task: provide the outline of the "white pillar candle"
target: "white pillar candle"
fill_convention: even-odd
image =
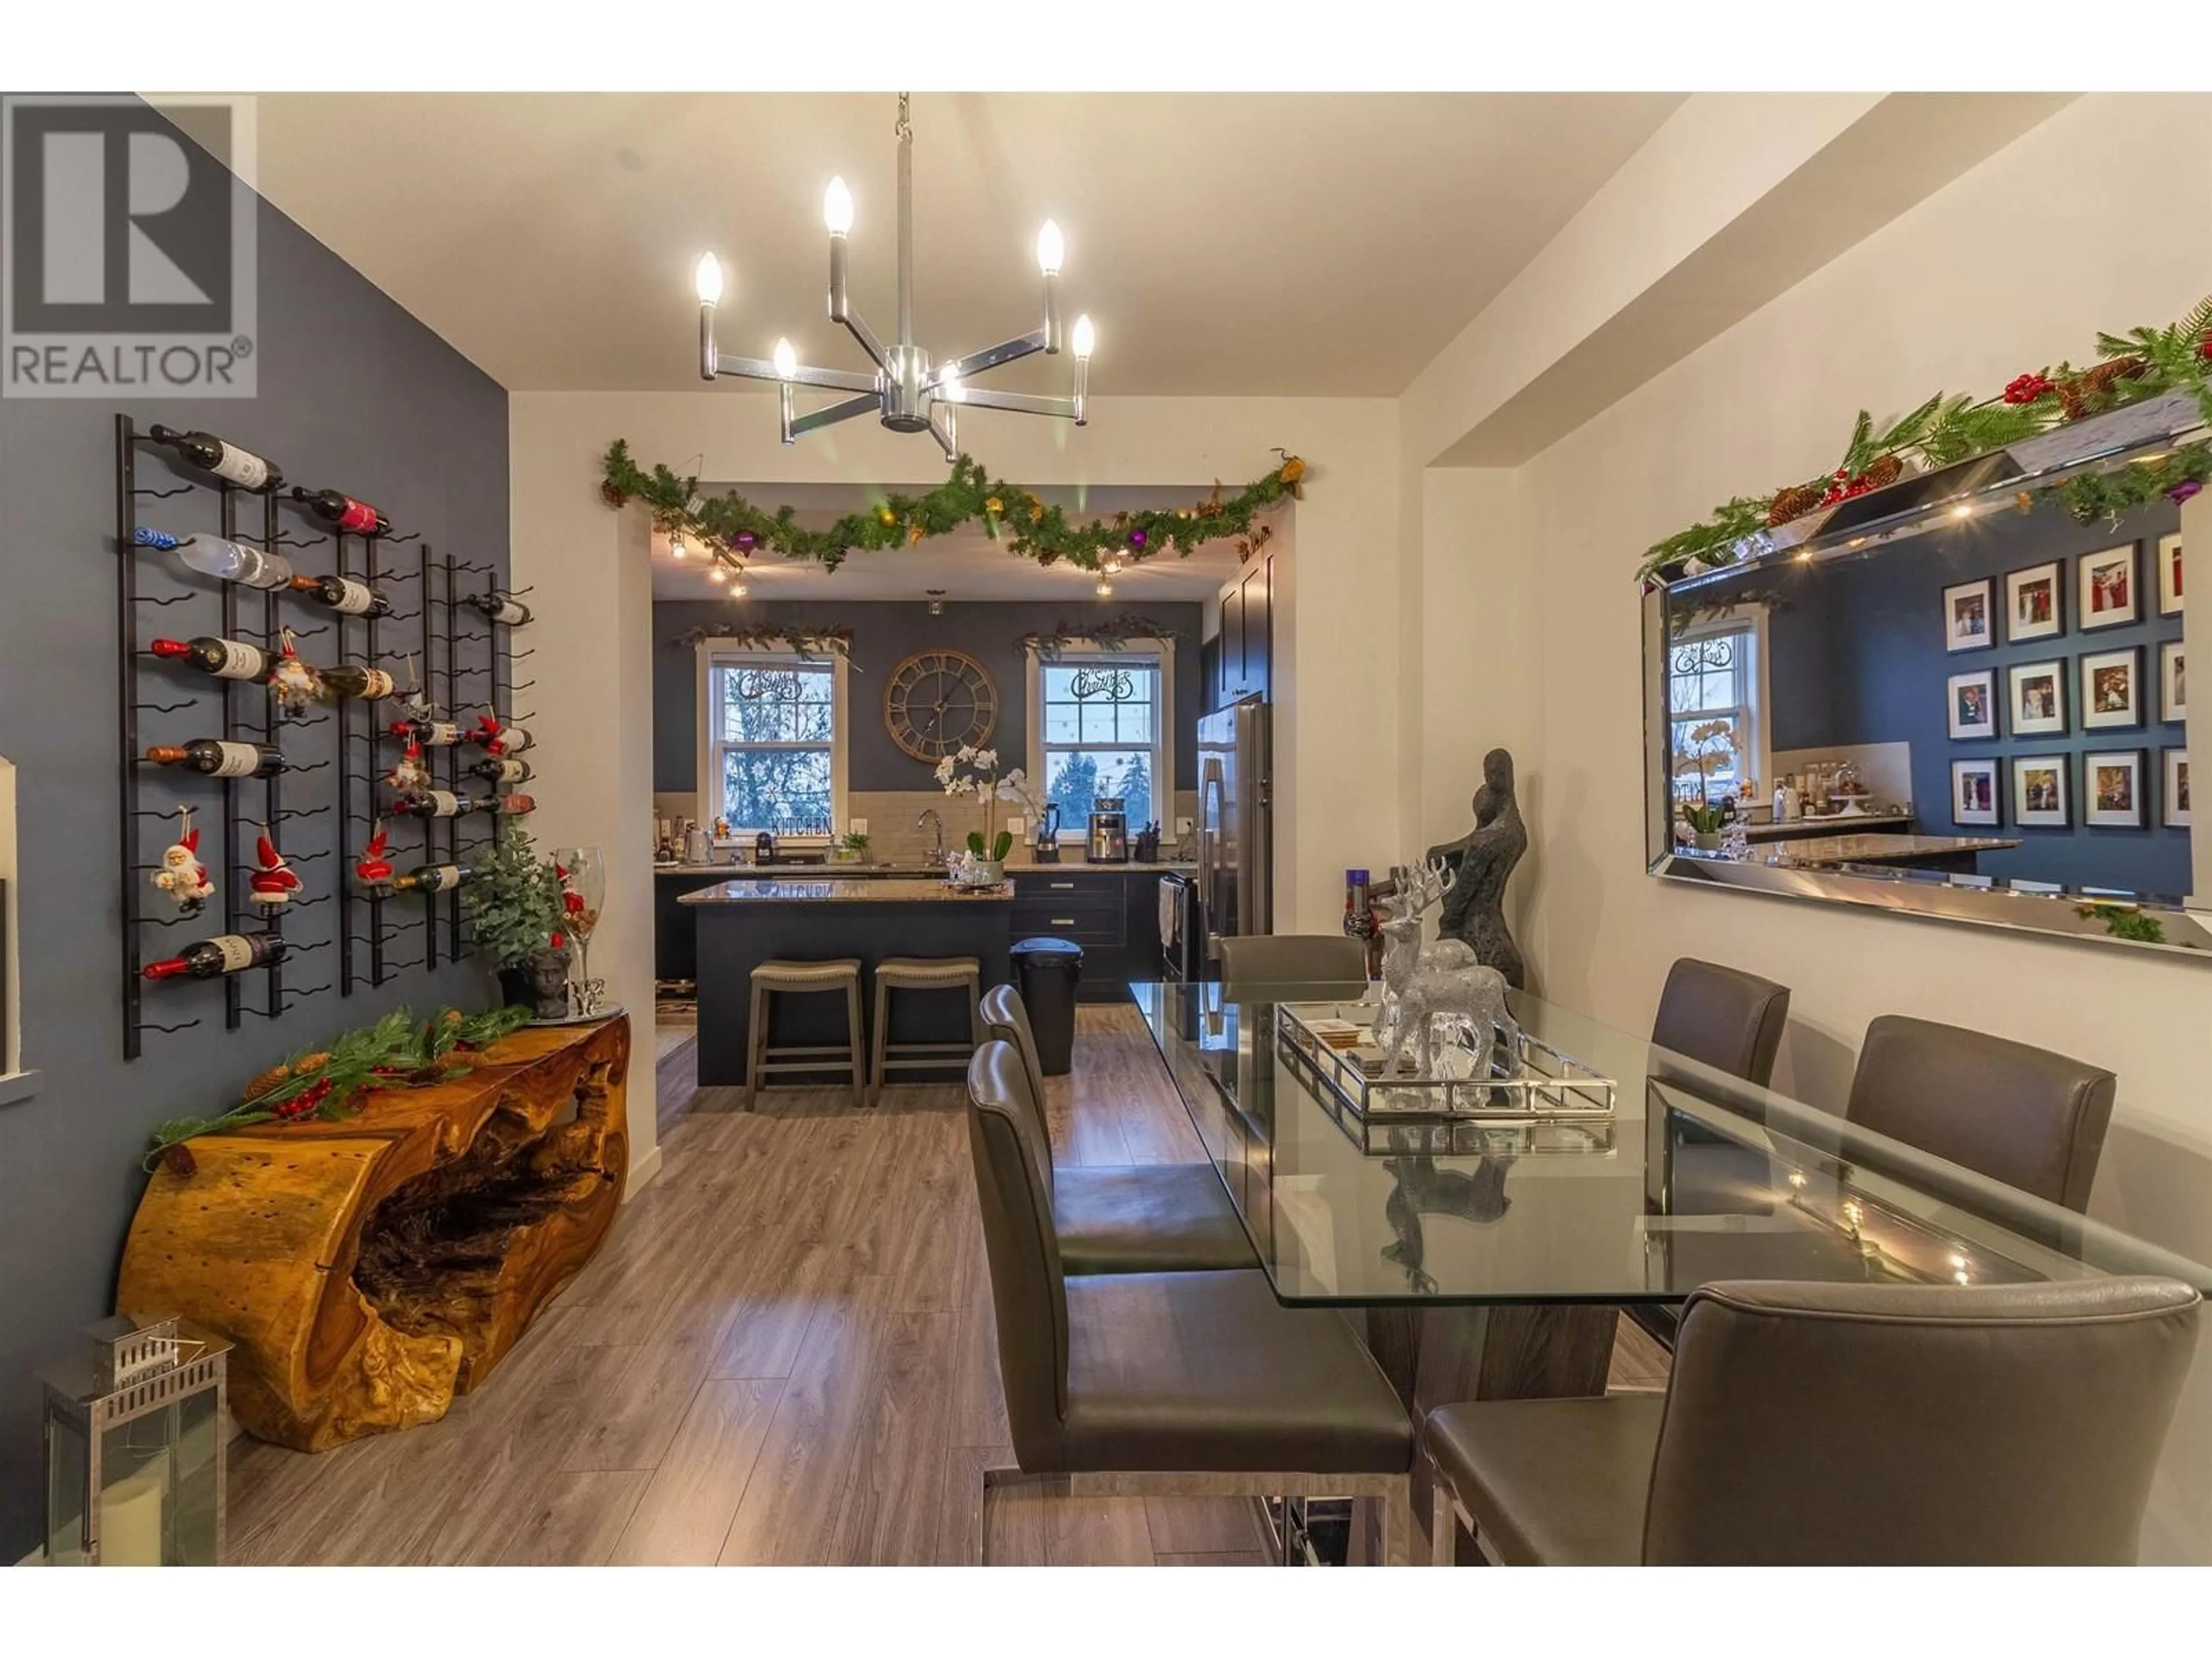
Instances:
[[[167,1469],[158,1465],[107,1486],[103,1492],[100,1539],[100,1560],[102,1566],[158,1566],[163,1565],[163,1517],[167,1498]]]

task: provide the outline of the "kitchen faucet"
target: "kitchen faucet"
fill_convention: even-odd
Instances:
[[[934,846],[925,856],[925,862],[934,867],[943,867],[947,861],[943,839],[943,826],[940,816],[935,809],[924,809],[917,817],[915,826],[918,829],[927,824],[933,829]]]

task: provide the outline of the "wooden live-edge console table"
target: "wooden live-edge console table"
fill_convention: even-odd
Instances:
[[[159,1169],[142,1200],[125,1250],[116,1301],[124,1313],[181,1316],[231,1340],[230,1404],[242,1426],[258,1437],[307,1451],[440,1419],[455,1395],[483,1384],[549,1300],[579,1273],[599,1246],[620,1205],[628,1164],[624,1084],[632,1042],[626,1017],[587,1026],[526,1028],[495,1043],[473,1073],[442,1085],[371,1092],[351,1119],[256,1125],[192,1140],[192,1175]]]

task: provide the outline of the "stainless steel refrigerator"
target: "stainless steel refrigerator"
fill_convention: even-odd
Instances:
[[[1219,942],[1224,937],[1267,934],[1271,930],[1272,845],[1270,707],[1255,696],[1201,718],[1197,724],[1199,799],[1199,885],[1206,943],[1203,973],[1209,979],[1220,977]]]

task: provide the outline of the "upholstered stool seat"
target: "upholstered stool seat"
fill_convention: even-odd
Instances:
[[[1042,1114],[1045,1085],[1025,1006],[1014,987],[1002,984],[984,994],[981,1016],[992,1036],[1013,1046],[1021,1060],[1029,1094],[1017,1103],[1039,1109],[1033,1129],[1050,1175],[1053,1214],[1063,1271],[1071,1275],[1159,1273],[1255,1267],[1259,1265],[1247,1235],[1212,1164],[1202,1163],[1060,1168],[1052,1159],[1048,1130]]]
[[[980,1013],[981,964],[974,957],[890,957],[882,959],[874,970],[872,1103],[879,1100],[889,1070],[942,1070],[963,1065],[985,1036]],[[890,994],[895,990],[940,990],[964,988],[969,1012],[970,1037],[967,1042],[890,1041]]]
[[[752,969],[749,1025],[747,1033],[746,1109],[753,1110],[763,1077],[780,1072],[816,1072],[850,1066],[855,1105],[862,1103],[865,1095],[864,1052],[860,989],[860,963],[856,957],[812,961],[771,959]],[[768,1037],[772,995],[841,992],[846,997],[848,1038],[844,1045],[770,1045]]]

